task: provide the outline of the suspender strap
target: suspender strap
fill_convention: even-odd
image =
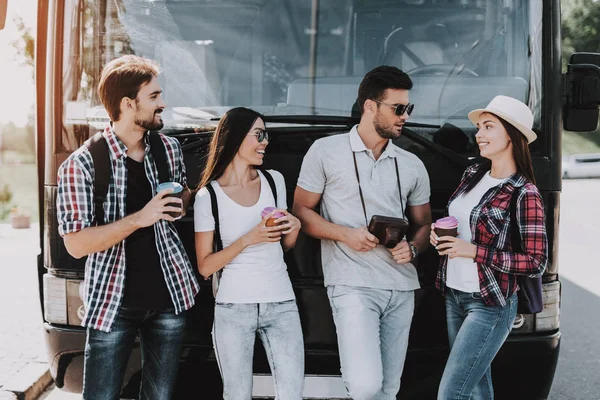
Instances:
[[[211,207],[214,220],[215,224],[214,236],[215,248],[216,252],[221,251],[223,248],[220,232],[219,214],[216,194],[213,187],[211,183],[207,183],[206,187],[209,193],[211,200]]]
[[[93,225],[104,225],[105,221],[104,208],[103,204],[108,192],[109,180],[112,171],[108,145],[100,131],[84,142],[91,154],[94,166],[94,216]]]
[[[365,218],[366,225],[370,224],[367,218],[366,208],[364,198],[360,184],[360,179],[355,152],[352,152],[353,156],[354,163],[357,181],[358,183],[359,192],[363,210]],[[402,195],[401,190],[401,186],[398,166],[397,159],[398,158],[394,157],[395,169],[396,174],[401,207],[402,214],[404,217],[404,208]]]

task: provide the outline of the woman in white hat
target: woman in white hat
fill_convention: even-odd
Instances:
[[[518,276],[541,276],[547,265],[547,240],[543,202],[535,183],[528,144],[537,138],[532,130],[533,116],[529,108],[518,100],[505,96],[496,96],[486,108],[472,111],[468,118],[479,128],[476,137],[483,162],[468,167],[457,189],[450,198],[447,213],[458,220],[458,236],[437,236],[432,225],[430,241],[442,257],[435,285],[445,294],[448,335],[451,350],[440,385],[438,399],[494,399],[490,367],[495,356],[510,332],[517,312]],[[521,238],[521,249],[513,248],[511,241],[511,224],[516,224]],[[515,204],[516,212],[511,213],[511,203]],[[511,215],[516,215],[516,221],[511,221]]]

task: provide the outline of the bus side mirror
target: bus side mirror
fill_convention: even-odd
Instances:
[[[564,91],[565,101],[563,113],[563,128],[568,131],[583,132],[595,131],[598,126],[600,99],[600,54],[592,53],[573,53],[570,58],[564,84]]]
[[[7,12],[7,4],[8,0],[0,0],[0,30],[4,29],[6,20]]]

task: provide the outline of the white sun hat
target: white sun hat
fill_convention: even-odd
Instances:
[[[471,122],[476,125],[479,118],[482,113],[490,113],[505,120],[521,132],[526,138],[529,144],[536,140],[537,136],[532,130],[533,122],[533,114],[527,105],[520,101],[514,98],[502,95],[498,95],[491,101],[485,109],[478,109],[471,111],[468,115]]]

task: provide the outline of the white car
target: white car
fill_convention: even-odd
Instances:
[[[563,158],[562,167],[562,175],[563,179],[572,178],[600,178],[600,153],[595,153],[591,154],[576,154],[569,156]]]

